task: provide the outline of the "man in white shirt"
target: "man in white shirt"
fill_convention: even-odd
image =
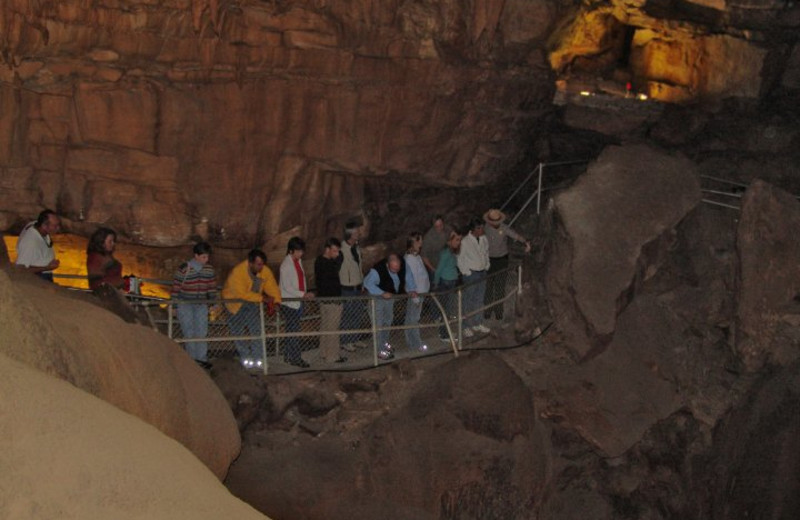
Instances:
[[[25,226],[19,236],[17,244],[17,254],[16,265],[23,267],[44,279],[53,282],[53,276],[52,271],[58,267],[60,263],[55,257],[51,235],[60,231],[61,220],[56,213],[51,210],[45,210],[40,213],[35,221],[31,222]]]
[[[314,297],[313,293],[308,291],[306,277],[301,260],[304,255],[305,241],[299,237],[295,236],[290,239],[287,246],[287,254],[280,266],[279,275],[279,283],[281,294],[281,313],[284,319],[286,332],[292,333],[299,332],[303,313],[303,301]],[[311,365],[302,359],[300,337],[290,337],[285,340],[283,357],[286,363],[302,368],[307,368]]]
[[[491,330],[483,324],[483,313],[477,311],[483,305],[486,287],[486,275],[490,265],[488,241],[484,235],[484,221],[476,216],[468,224],[468,232],[462,240],[457,262],[458,267],[463,277],[464,285],[464,315],[471,315],[464,320],[463,336],[467,338],[472,337],[475,332],[487,334]]]

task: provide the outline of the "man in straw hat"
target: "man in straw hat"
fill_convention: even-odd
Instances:
[[[507,269],[509,261],[508,252],[508,237],[525,245],[525,253],[531,252],[531,242],[504,223],[506,216],[500,209],[490,209],[482,216],[487,224],[485,228],[485,235],[489,245],[490,268],[487,274],[487,286],[485,296],[484,305],[489,305],[503,298],[507,277],[503,274],[496,274]],[[503,304],[501,303],[485,310],[484,317],[489,320],[493,313],[497,320],[503,320]]]

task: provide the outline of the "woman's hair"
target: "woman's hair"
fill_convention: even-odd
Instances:
[[[464,237],[462,233],[456,230],[452,230],[449,236],[447,242],[449,248],[450,246],[450,242],[452,242],[454,238],[459,238]],[[456,252],[459,248],[460,250],[460,244],[459,247],[455,250]]]
[[[109,228],[104,227],[100,227],[90,237],[87,248],[87,254],[94,252],[103,255],[107,254],[104,244],[106,238],[110,235],[112,235],[116,242],[117,235],[115,231]]]
[[[212,249],[211,245],[207,242],[197,242],[193,248],[193,252],[195,255],[212,254]]]
[[[407,238],[406,245],[406,251],[410,251],[416,241],[422,239],[422,234],[419,232],[410,232]]]

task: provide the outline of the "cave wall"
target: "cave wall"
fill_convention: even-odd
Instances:
[[[260,244],[282,231],[320,237],[334,224],[362,211],[365,180],[387,176],[441,186],[480,186],[519,162],[525,153],[524,136],[549,107],[553,83],[542,44],[559,8],[555,1],[495,0],[424,2],[370,0],[274,2],[255,0],[68,0],[56,2],[9,0],[0,5],[0,220],[0,230],[15,229],[45,206],[55,208],[66,217],[66,229],[86,234],[99,224],[114,226],[126,240],[160,247],[187,243],[201,219],[208,218],[209,238],[217,244],[240,248]]]

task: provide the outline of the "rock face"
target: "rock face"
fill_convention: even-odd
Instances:
[[[549,470],[547,438],[538,421],[529,389],[501,358],[492,354],[469,354],[458,359],[391,368],[360,376],[339,378],[338,388],[331,388],[334,378],[319,375],[303,382],[284,379],[273,382],[271,405],[262,407],[262,423],[229,476],[228,483],[233,493],[276,518],[319,519],[372,518],[416,519],[457,518],[535,518],[543,500]],[[293,420],[298,427],[281,434],[280,423]],[[274,443],[280,443],[282,449],[273,449]],[[287,443],[295,436],[294,448]]]
[[[229,518],[254,520],[266,518],[231,495],[207,468],[182,446],[136,418],[58,378],[47,375],[0,353],[0,414],[3,418],[3,434],[0,438],[0,464],[4,469],[0,491],[0,517],[11,520],[38,518],[94,518],[187,520]]]
[[[795,233],[800,225],[800,203],[793,195],[762,181],[755,181],[746,192],[742,201],[742,212],[737,239],[740,273],[737,295],[737,350],[745,366],[751,370],[759,370],[765,363],[778,364],[789,364],[800,356],[798,328],[800,324],[800,303],[797,298],[800,293],[800,265],[797,261],[800,249]]]
[[[700,194],[698,181],[692,162],[644,145],[607,148],[574,186],[553,198],[552,215],[553,226],[545,279],[552,315],[578,357],[583,357],[594,348],[601,349],[609,342],[614,333],[617,316],[634,296],[641,282],[652,276],[671,243],[671,229],[699,202]]]
[[[800,416],[797,412],[800,399],[800,365],[796,364],[777,370],[772,377],[763,379],[749,396],[741,402],[725,421],[721,423],[715,435],[715,447],[696,477],[695,484],[698,489],[708,489],[707,493],[698,497],[698,502],[710,513],[706,518],[717,520],[748,517],[789,519],[795,517],[800,507],[800,485],[797,478],[797,469],[800,465]]]
[[[0,352],[12,359],[68,382],[149,423],[188,448],[221,480],[240,449],[240,437],[230,409],[214,384],[176,344],[158,333],[142,326],[129,324],[93,303],[92,296],[68,291],[23,273],[16,273],[12,279],[6,271],[0,271]]]
[[[115,226],[128,241],[161,246],[185,244],[202,218],[208,218],[209,238],[217,244],[246,248],[293,229],[306,237],[323,237],[327,227],[361,211],[365,178],[393,175],[441,186],[479,185],[520,160],[525,152],[522,141],[549,104],[553,83],[540,49],[556,14],[555,1],[539,1],[533,9],[523,0],[463,2],[322,2],[309,0],[287,4],[253,0],[188,2],[184,0],[105,2],[88,6],[83,0],[68,0],[52,5],[13,0],[0,5],[0,26],[7,27],[2,45],[3,66],[0,75],[0,228],[14,227],[46,205],[55,208],[72,220]]]

